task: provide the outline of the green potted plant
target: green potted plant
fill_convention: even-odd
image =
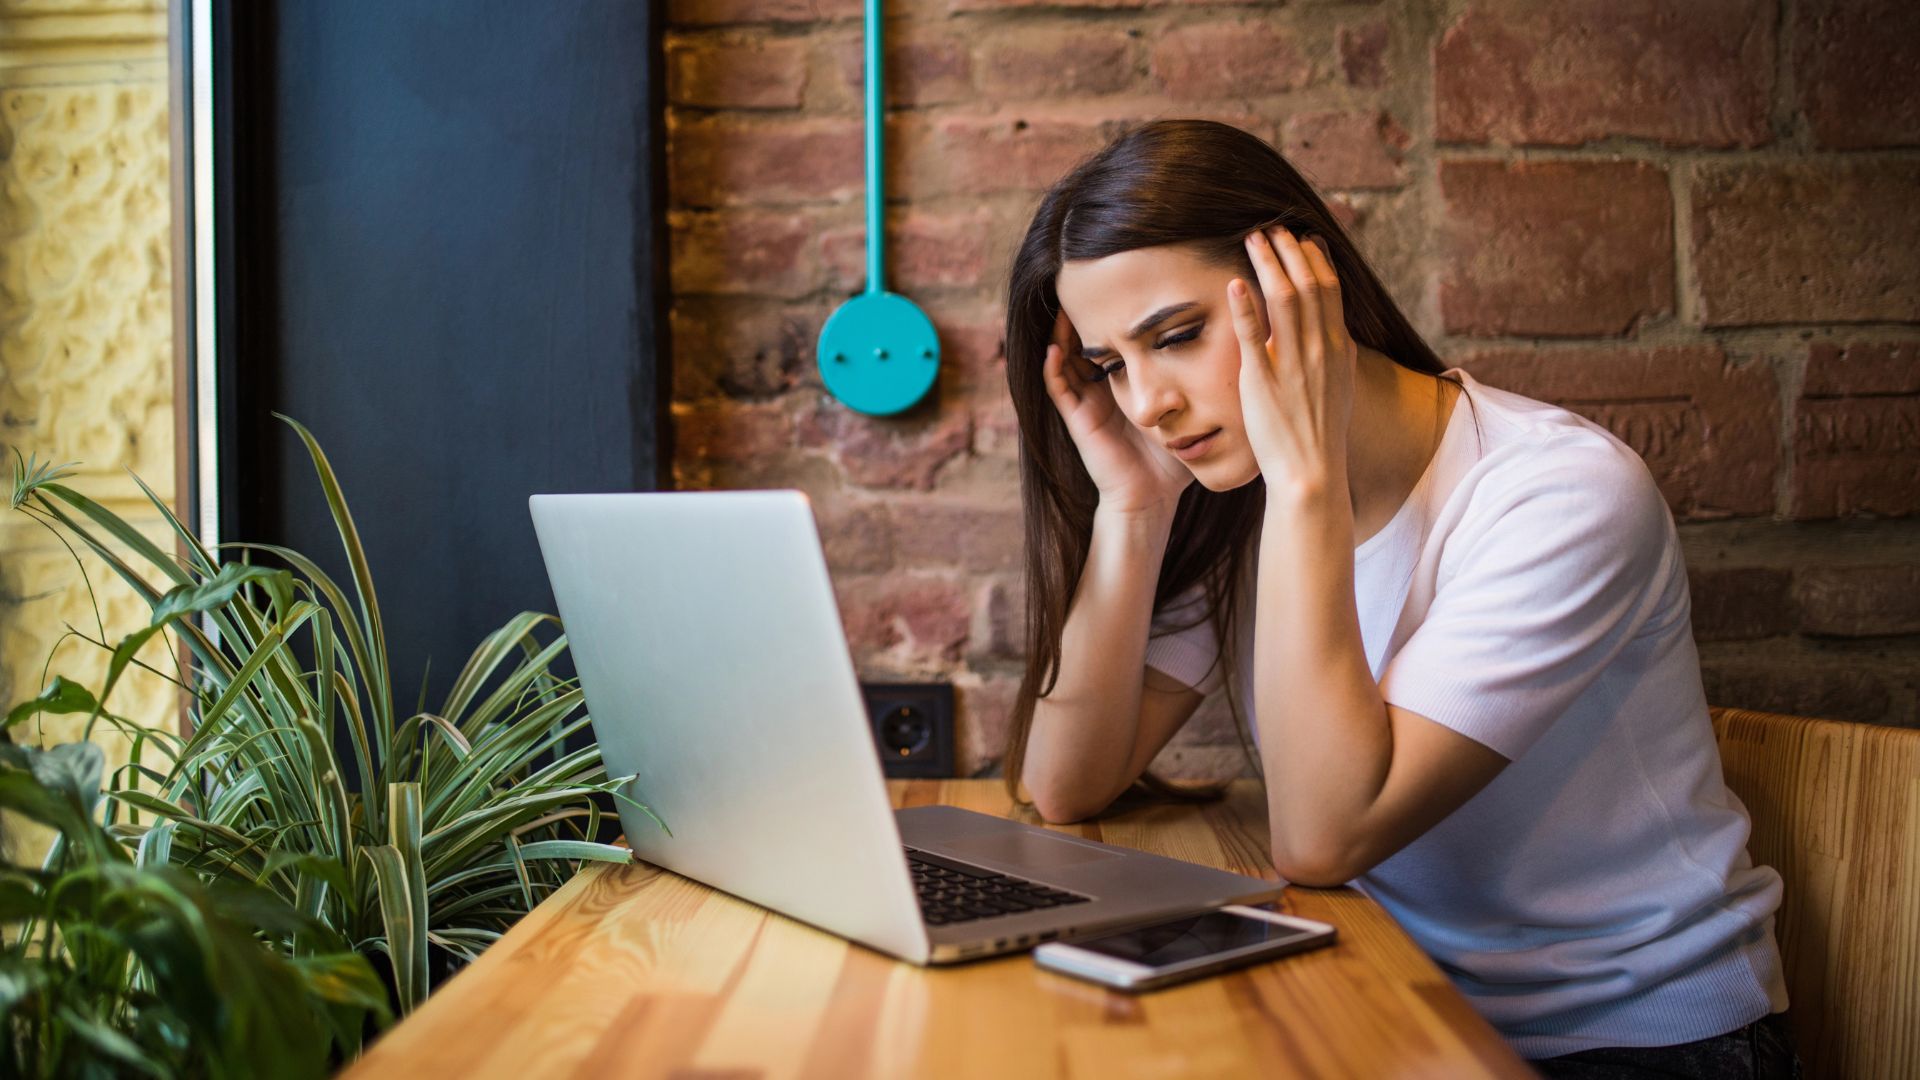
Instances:
[[[233,543],[208,551],[142,483],[185,555],[176,558],[99,504],[61,483],[65,471],[16,458],[11,505],[96,556],[150,604],[150,623],[116,640],[70,631],[111,655],[98,695],[62,677],[8,715],[11,726],[44,712],[85,713],[88,726],[111,723],[132,736],[132,760],[106,777],[108,832],[133,849],[136,866],[181,868],[203,881],[257,887],[373,961],[390,982],[395,1010],[404,1015],[425,1000],[436,950],[457,962],[471,959],[570,875],[580,860],[629,861],[628,849],[595,840],[603,813],[596,795],[636,803],[630,777],[606,778],[596,744],[570,750],[568,739],[589,725],[578,683],[552,672],[567,643],[555,616],[519,613],[478,644],[438,707],[403,710],[394,701],[381,616],[364,550],[332,467],[309,431],[284,416],[305,444],[340,535],[353,580],[351,595],[304,553],[265,544]],[[154,671],[191,695],[191,733],[183,735],[136,724],[105,707],[114,686],[132,665]],[[191,653],[192,665],[169,673],[141,662],[135,654],[155,635],[170,635]],[[305,945],[297,934],[269,942],[293,959]]]
[[[40,867],[0,864],[0,917],[12,930],[0,954],[0,1072],[9,1076],[238,1076],[317,1077],[326,1073],[330,1047],[356,1047],[367,1018],[387,1018],[387,992],[364,957],[350,950],[337,934],[256,886],[223,880],[207,885],[179,866],[137,866],[122,843],[96,821],[104,759],[99,747],[87,741],[42,749],[0,743],[0,806],[54,829],[54,843]],[[263,946],[261,936],[284,943],[286,951]]]

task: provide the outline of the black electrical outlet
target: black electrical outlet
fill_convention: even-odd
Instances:
[[[904,778],[948,778],[954,775],[954,751],[953,694],[951,684],[944,683],[896,684],[861,684],[885,776]]]

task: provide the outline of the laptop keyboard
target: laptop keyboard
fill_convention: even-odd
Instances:
[[[905,850],[925,921],[934,927],[1091,901],[1090,897],[941,858],[912,848]]]

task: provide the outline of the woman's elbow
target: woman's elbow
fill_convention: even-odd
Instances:
[[[1329,888],[1343,886],[1369,869],[1351,853],[1330,846],[1294,851],[1275,844],[1271,853],[1275,870],[1282,879],[1292,884],[1318,888]]]
[[[1110,797],[1102,799],[1070,784],[1053,782],[1043,779],[1036,783],[1034,776],[1026,776],[1024,783],[1036,813],[1048,824],[1068,824],[1082,821],[1099,813],[1112,801]]]
[[[1036,767],[1023,770],[1021,785],[1030,799],[1035,812],[1048,824],[1067,824],[1082,821],[1100,812],[1112,801],[1111,796],[1101,799],[1087,788],[1082,777]]]
[[[1290,884],[1316,888],[1333,888],[1345,885],[1356,876],[1335,864],[1310,861],[1293,862],[1275,858],[1276,871],[1283,880]]]
[[[1075,823],[1086,819],[1096,813],[1098,808],[1089,809],[1084,804],[1051,792],[1032,791],[1033,806],[1036,812],[1045,823],[1055,825]]]

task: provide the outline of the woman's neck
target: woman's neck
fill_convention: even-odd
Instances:
[[[1357,358],[1352,419],[1348,439],[1348,474],[1353,506],[1356,545],[1365,541],[1391,521],[1426,470],[1445,428],[1457,390],[1451,382],[1403,368],[1379,352],[1361,346]]]

